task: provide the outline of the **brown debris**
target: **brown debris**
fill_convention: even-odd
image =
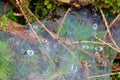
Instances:
[[[32,32],[26,32],[26,29],[21,25],[17,23],[12,21],[9,19],[8,18],[6,22],[7,26],[6,32],[8,32],[16,36],[16,37],[20,37],[18,38],[23,39],[27,41],[32,43],[36,43],[37,39],[34,35],[34,33]]]
[[[71,3],[74,5],[72,6],[78,7],[86,6],[87,5],[95,2],[95,0],[57,0],[58,2],[62,2],[70,4]],[[80,6],[78,6],[78,5],[79,5]]]

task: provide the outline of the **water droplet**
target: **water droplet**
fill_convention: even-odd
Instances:
[[[34,55],[34,51],[32,50],[27,50],[27,55],[32,56]]]
[[[21,49],[21,52],[24,52],[24,49]]]
[[[83,46],[81,47],[85,49],[85,45],[81,45]]]
[[[46,43],[49,41],[46,39],[42,39],[43,42]]]
[[[70,37],[72,34],[72,30],[68,30],[67,32]]]
[[[87,11],[84,11],[83,14],[84,17],[87,17]]]
[[[37,25],[33,25],[33,29],[37,30],[38,28],[38,26]]]
[[[92,46],[90,46],[91,51],[93,49],[95,48]]]
[[[77,71],[77,66],[74,62],[74,65],[73,63],[71,69],[72,73],[78,72]]]
[[[18,40],[17,42],[15,42],[16,45],[20,45],[19,44]]]
[[[82,45],[82,48],[87,49],[89,49],[89,46],[87,45]]]
[[[93,36],[97,36],[97,33],[95,32],[92,33]]]
[[[54,44],[53,48],[54,46],[54,49],[57,49],[58,45],[57,47],[57,44]]]
[[[46,47],[46,51],[49,52],[52,50],[48,47]]]
[[[93,27],[93,28],[95,31],[98,27],[97,23],[94,23],[92,27]]]
[[[10,38],[10,42],[12,43],[16,40],[14,38]]]
[[[98,51],[102,51],[104,49],[100,46],[98,46],[94,48],[96,49],[94,50]]]
[[[89,47],[90,46],[86,45],[86,49],[89,49]]]
[[[26,43],[26,47],[29,47],[31,45],[27,44]]]
[[[93,17],[97,17],[98,16],[96,12],[95,14],[94,12]]]
[[[94,12],[97,12],[97,8],[92,8],[93,13]]]

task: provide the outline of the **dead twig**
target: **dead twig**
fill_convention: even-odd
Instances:
[[[116,43],[112,37],[112,35],[109,28],[107,21],[103,12],[101,8],[99,8],[100,11],[105,24],[106,28],[107,28],[107,32],[110,39],[113,43],[116,48],[119,49],[118,45]]]
[[[83,68],[84,68],[85,75],[85,79],[88,80],[89,76],[89,68],[87,60],[83,60],[81,63]]]
[[[112,27],[113,24],[117,21],[120,16],[120,14],[118,14],[116,18],[110,23],[109,28]]]
[[[59,40],[60,36],[60,32],[64,23],[65,20],[68,14],[72,9],[72,7],[68,8],[68,9],[63,18],[61,24],[60,22],[59,28],[57,33],[56,40]]]
[[[22,3],[19,2],[18,0],[16,0],[21,12],[22,12],[23,15],[24,15],[25,19],[27,19],[27,22],[35,21],[38,22],[39,25],[38,26],[41,28],[41,27],[52,36],[53,39],[55,39],[56,38],[56,35],[48,29],[46,27],[44,24],[42,24],[42,22],[39,21],[38,18],[36,18],[36,16],[32,13],[31,10],[28,8],[28,6],[23,6],[27,4],[24,4],[26,1],[24,0],[24,1],[22,1]],[[32,19],[29,19],[29,17],[32,17]],[[34,19],[34,20],[31,20]],[[25,1],[25,2],[24,1]]]
[[[87,79],[93,79],[94,78],[107,76],[113,75],[120,74],[120,72],[114,72],[116,73],[105,74],[93,76],[91,76]]]
[[[102,40],[97,37],[95,37],[96,39],[100,41],[104,44],[108,46],[114,50],[120,53],[120,50],[114,47],[110,44],[105,42],[105,41]]]
[[[120,16],[120,14],[118,14],[116,18],[109,24],[109,28],[113,27],[112,26],[113,24],[114,26],[114,24],[118,19]],[[105,38],[107,34],[107,32],[106,32],[103,39],[105,42]]]

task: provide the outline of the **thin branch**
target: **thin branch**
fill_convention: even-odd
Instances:
[[[61,23],[60,24],[57,34],[56,39],[57,41],[59,39],[60,33],[61,30],[65,20],[68,14],[72,9],[72,7],[68,8],[68,9],[63,18]]]
[[[117,21],[120,16],[120,14],[118,14],[116,18],[110,23],[109,28],[112,27],[113,24]]]
[[[116,18],[115,16],[115,19],[110,23],[109,28],[111,28],[118,19],[120,16],[120,14],[118,14]],[[103,39],[105,42],[105,38],[107,34],[107,32],[106,32]]]
[[[107,21],[103,12],[101,8],[100,7],[100,11],[102,15],[105,25],[106,26],[108,35],[110,39],[113,43],[116,48],[119,49],[118,45],[116,43],[112,37],[112,35],[109,28]]]
[[[24,16],[27,19],[27,22],[31,22],[29,20],[28,17],[33,17],[34,18],[34,20],[38,22],[38,26],[41,28],[41,27],[52,36],[53,39],[55,39],[56,38],[56,35],[48,29],[46,27],[42,22],[40,22],[40,20],[38,20],[38,18],[36,18],[36,16],[31,12],[31,10],[27,7],[22,6],[23,4],[22,3],[25,3],[23,2],[20,4],[20,2],[18,0],[16,0],[18,5],[20,9],[20,10]],[[25,4],[24,4],[25,5]],[[29,15],[28,14],[29,14]],[[28,15],[28,16],[27,16]]]
[[[105,74],[93,76],[91,76],[87,79],[90,79],[100,77],[108,76],[113,75],[120,74],[120,72],[114,72],[116,73]]]
[[[114,50],[120,53],[120,50],[114,47],[110,44],[105,42],[105,41],[102,40],[97,37],[95,37],[96,39],[100,41],[104,44],[108,46]]]
[[[85,54],[88,55],[88,56],[93,58],[96,59],[96,58],[92,52],[91,54],[91,52],[84,49],[80,47],[74,47],[77,49],[81,51]]]
[[[81,40],[83,41],[77,41],[71,42],[74,44],[83,43],[96,44],[102,44],[100,45],[105,44],[97,41],[87,41]]]

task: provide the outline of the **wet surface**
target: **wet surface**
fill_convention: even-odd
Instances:
[[[68,50],[53,39],[48,33],[44,32],[40,41],[34,43],[27,41],[28,40],[20,37],[21,36],[17,36],[14,34],[8,33],[0,31],[0,33],[4,35],[4,37],[0,36],[1,37],[0,39],[4,41],[8,41],[11,47],[15,52],[16,53],[15,58],[16,70],[13,76],[14,76],[14,79],[12,80],[86,80],[88,76],[92,76],[110,73],[111,69],[111,66],[108,65],[107,60],[106,60],[101,63],[98,61],[90,57],[85,58],[88,63],[87,64],[89,68],[87,70],[84,66],[80,65],[82,60],[84,60],[84,58],[82,58],[87,56],[85,55],[84,57],[82,52],[76,50],[74,51],[70,50],[72,51],[74,55],[78,56],[79,53],[81,62],[77,62],[75,57],[72,56]],[[87,28],[83,28],[83,30],[82,30],[85,36],[86,37],[82,39],[90,40],[94,39],[93,38],[93,36],[99,36],[99,32],[101,31],[101,32],[105,30],[102,20],[102,18],[96,13],[96,9],[95,8],[91,9],[93,10],[93,13],[90,9],[86,8],[82,8],[82,9],[71,11],[73,12],[69,13],[66,19],[66,21],[70,21],[69,23],[68,30],[66,33],[67,38],[73,39],[79,39],[75,35],[74,37],[74,33],[73,29],[79,25],[85,24],[88,25]],[[103,48],[99,45],[79,44],[79,46],[86,50],[90,51],[98,57],[98,58],[101,57],[101,52],[103,52]],[[119,43],[120,39],[120,35],[118,35],[120,32],[120,30],[119,25],[113,25],[116,27],[112,27],[111,32],[112,30],[113,37],[115,40],[115,41]],[[116,53],[117,52],[112,51],[108,54],[110,55],[107,57],[108,61],[112,62],[113,60],[112,58],[108,58],[108,57],[112,55],[114,56]],[[96,78],[98,80],[109,80],[110,77],[108,76],[104,77],[102,77]],[[33,27],[38,34],[40,33],[36,31],[39,29],[37,25],[35,24]],[[46,25],[49,29],[51,23],[46,23]],[[31,29],[27,29],[26,32],[28,31],[28,35],[30,30]],[[55,21],[53,25],[57,26]],[[95,79],[95,78],[93,78],[89,80],[91,80]],[[100,26],[103,25],[102,27]],[[85,35],[87,34],[88,36]]]

